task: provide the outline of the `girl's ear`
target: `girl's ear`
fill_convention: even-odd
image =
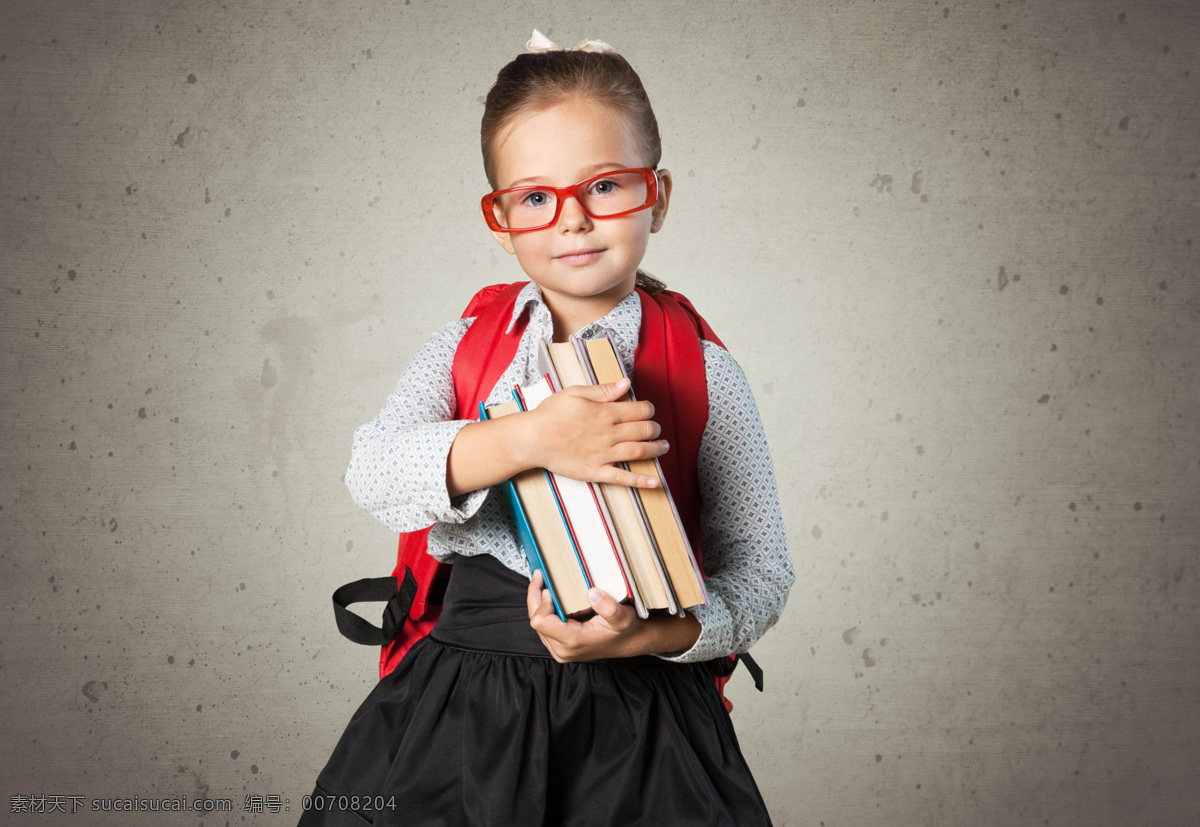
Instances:
[[[658,199],[652,210],[651,232],[658,232],[663,226],[667,212],[672,188],[672,177],[669,171],[665,169],[658,169],[659,187]]]
[[[506,252],[510,254],[515,254],[515,250],[512,243],[510,234],[507,233],[493,232],[492,233],[495,239]]]
[[[492,234],[496,240],[505,251],[510,254],[516,254],[511,241],[511,234],[493,231]],[[483,207],[480,205],[481,217],[484,217]]]

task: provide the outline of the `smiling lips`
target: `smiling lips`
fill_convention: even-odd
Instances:
[[[555,257],[558,260],[571,265],[582,265],[590,263],[598,258],[603,251],[602,249],[595,249],[591,250],[584,250],[572,252]]]

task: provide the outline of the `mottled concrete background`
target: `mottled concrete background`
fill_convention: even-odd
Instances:
[[[535,25],[562,43],[602,36],[631,58],[651,91],[677,187],[666,231],[653,240],[647,267],[693,298],[747,370],[772,442],[799,577],[782,624],[754,650],[768,674],[763,696],[740,674],[730,690],[744,747],[778,825],[1179,825],[1200,823],[1200,379],[1199,207],[1200,9],[1193,2],[1046,2],[488,3],[486,14],[457,2],[7,2],[0,4],[0,195],[3,625],[0,670],[4,824],[289,824],[345,723],[374,680],[374,654],[337,636],[328,595],[343,581],[390,571],[394,536],[352,505],[341,481],[354,428],[375,414],[413,350],[481,285],[522,276],[478,221],[476,201],[486,188],[476,142],[483,94]],[[232,798],[231,814],[14,815],[15,796]],[[245,813],[246,795],[287,797],[291,814]]]

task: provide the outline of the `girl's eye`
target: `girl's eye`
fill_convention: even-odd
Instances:
[[[588,191],[592,194],[602,196],[612,194],[619,186],[616,181],[609,179],[604,179],[593,183]]]
[[[521,202],[524,206],[537,208],[546,206],[552,202],[552,198],[551,194],[543,191],[533,191],[528,193],[523,197]]]

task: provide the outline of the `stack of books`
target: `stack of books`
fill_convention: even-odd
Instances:
[[[541,469],[531,469],[515,476],[503,486],[531,570],[541,570],[560,619],[589,614],[588,589],[598,587],[620,602],[630,602],[643,619],[655,608],[682,615],[685,608],[710,602],[704,580],[657,459],[630,462],[623,466],[635,473],[657,478],[658,487],[637,489],[618,485],[581,482]],[[614,383],[626,375],[608,334],[589,340],[573,338],[567,343],[540,343],[538,359],[542,378],[534,385],[514,388],[513,401],[489,407],[480,406],[480,419],[492,419],[534,408],[553,393],[575,385]],[[623,399],[633,399],[632,387]]]

